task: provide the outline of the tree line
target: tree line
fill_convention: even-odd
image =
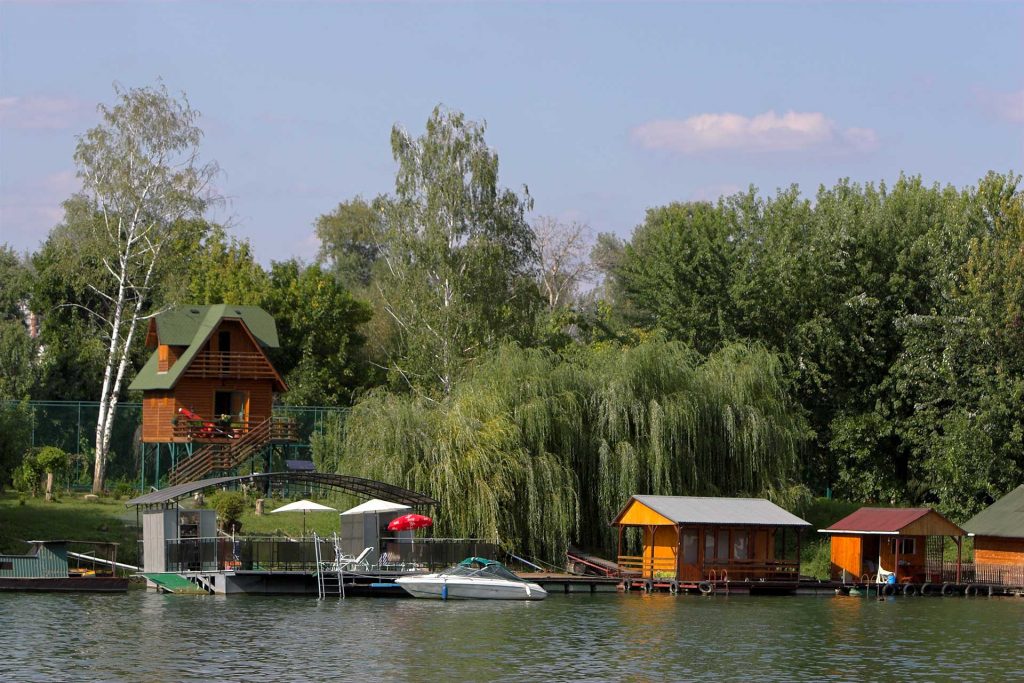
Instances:
[[[315,261],[256,262],[250,243],[207,219],[216,167],[201,161],[198,116],[186,99],[158,87],[117,90],[117,105],[101,109],[103,122],[79,138],[75,156],[84,190],[66,201],[64,219],[32,255],[0,248],[0,399],[116,400],[145,357],[137,325],[169,305],[223,303],[260,305],[275,317],[282,345],[271,357],[293,389],[280,399],[293,404],[351,406],[348,416],[316,438],[313,450],[320,469],[373,477],[429,493],[443,502],[438,526],[443,534],[483,536],[545,557],[572,543],[608,548],[607,521],[632,493],[767,496],[790,507],[824,493],[864,503],[931,505],[961,520],[1024,480],[1024,426],[1018,416],[1024,376],[1024,198],[1017,175],[991,173],[968,188],[925,184],[919,177],[901,176],[893,185],[840,181],[807,197],[795,185],[767,196],[754,188],[714,202],[679,202],[651,209],[627,239],[535,214],[529,191],[501,186],[498,154],[485,143],[486,126],[440,106],[418,136],[396,125],[390,143],[397,174],[392,192],[371,198],[351,196],[312,222],[321,247]],[[24,448],[17,407],[7,407],[0,418],[0,477],[7,481]],[[101,470],[102,431],[98,425],[94,455]],[[28,334],[31,315],[39,316],[38,336]]]

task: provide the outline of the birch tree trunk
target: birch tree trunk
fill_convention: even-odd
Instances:
[[[152,293],[161,272],[162,255],[183,220],[200,217],[214,198],[207,189],[218,168],[213,163],[200,164],[198,147],[203,133],[196,125],[199,113],[192,109],[184,95],[175,100],[162,84],[154,88],[125,89],[115,86],[119,101],[112,107],[98,106],[103,122],[80,137],[74,154],[85,198],[101,219],[95,235],[102,245],[103,263],[108,278],[88,285],[106,305],[90,311],[102,324],[108,340],[95,437],[93,493],[103,491],[117,408],[124,381],[130,369],[132,347],[139,325],[157,313]]]

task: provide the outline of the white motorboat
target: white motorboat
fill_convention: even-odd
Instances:
[[[395,582],[416,598],[451,599],[543,600],[547,597],[547,592],[539,584],[527,581],[517,576],[498,562],[476,557],[471,557],[439,573],[401,577]]]

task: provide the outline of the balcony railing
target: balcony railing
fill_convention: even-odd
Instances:
[[[792,560],[749,560],[733,559],[726,561],[708,561],[699,567],[701,577],[706,580],[727,578],[731,581],[758,580],[797,580],[799,573],[799,562]],[[628,574],[637,573],[641,576],[651,578],[676,578],[676,559],[671,557],[657,558],[634,556],[619,556],[618,563],[621,571]]]
[[[220,442],[231,442],[244,436],[263,423],[263,420],[186,420],[179,416],[175,420],[171,429],[175,441]],[[288,442],[297,441],[299,436],[296,419],[288,417],[273,417],[269,426],[269,437],[272,442]]]
[[[166,571],[177,572],[200,571],[207,572],[228,570],[247,571],[316,571],[316,540],[308,537],[295,540],[277,537],[218,537],[214,538],[179,539],[166,541]],[[494,544],[474,539],[409,539],[381,538],[382,551],[378,566],[370,568],[385,570],[414,569],[432,570],[445,568],[471,556],[496,557],[497,549]],[[323,562],[335,562],[334,544],[321,538],[320,550]]]
[[[185,373],[186,377],[214,378],[223,377],[263,379],[276,377],[274,371],[264,355],[256,352],[203,352],[195,355]]]

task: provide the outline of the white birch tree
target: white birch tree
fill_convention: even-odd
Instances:
[[[171,250],[177,222],[201,216],[214,198],[209,187],[218,169],[214,163],[202,164],[198,155],[202,130],[196,125],[199,115],[190,105],[186,97],[172,98],[162,83],[155,87],[125,89],[115,85],[118,102],[112,107],[100,104],[101,123],[78,138],[74,157],[83,186],[82,193],[99,217],[96,236],[105,246],[102,263],[108,277],[89,285],[103,305],[89,310],[104,329],[107,347],[95,437],[95,465],[92,490],[98,493],[103,489],[113,422],[130,358],[130,350],[141,322],[154,316],[152,290],[156,284],[163,253]]]
[[[390,370],[414,388],[439,388],[442,394],[450,393],[456,373],[466,362],[505,339],[520,340],[531,326],[537,287],[533,282],[534,253],[531,233],[524,214],[533,205],[525,188],[523,197],[498,185],[498,156],[484,142],[485,125],[466,120],[463,114],[438,107],[432,112],[424,135],[416,139],[397,125],[392,132],[393,155],[398,164],[394,197],[379,198],[380,215],[376,286],[385,312],[391,321],[398,341],[389,358]]]

